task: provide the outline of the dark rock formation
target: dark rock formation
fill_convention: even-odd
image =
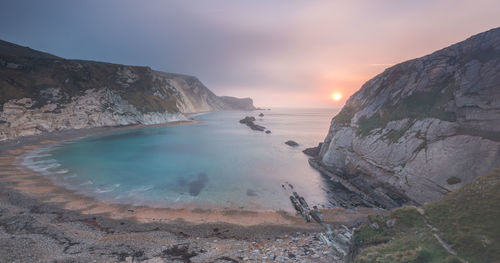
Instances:
[[[260,131],[264,131],[265,129],[265,127],[255,124],[254,121],[256,120],[255,117],[252,117],[248,116],[238,122],[242,123],[240,124],[245,124],[250,128],[253,130]]]
[[[265,114],[261,113],[260,112],[259,117],[264,117],[264,115]]]
[[[299,145],[298,143],[292,140],[289,140],[284,143],[292,147],[295,147]]]
[[[270,134],[272,132],[270,130],[266,130],[265,132],[266,134]]]
[[[307,149],[303,150],[303,153],[309,156],[314,157],[318,156],[319,153],[323,144],[324,143],[319,143],[317,147],[305,148]]]
[[[333,255],[334,259],[344,262],[352,253],[351,249],[354,242],[352,232],[352,230],[343,225],[336,229],[332,230],[331,226],[323,221],[322,213],[316,205],[311,210],[304,197],[300,196],[297,192],[293,191],[291,196],[289,197],[292,204],[297,213],[301,215],[305,221],[309,223],[313,220],[324,227],[324,232],[319,233],[318,237],[326,247],[328,247]],[[281,186],[286,189],[285,185]],[[293,189],[289,183],[288,185]]]
[[[311,222],[312,218],[310,214],[310,210],[308,205],[304,198],[300,196],[294,190],[293,194],[289,197],[292,204],[295,210],[303,217],[306,222]]]
[[[246,123],[254,122],[256,120],[255,117],[250,116],[246,116],[245,118],[240,120],[239,122],[243,124],[248,124]]]
[[[406,202],[422,203],[439,199],[445,194],[500,165],[500,27],[472,37],[464,41],[420,58],[397,64],[365,83],[360,90],[350,97],[341,111],[333,119],[327,136],[317,158],[310,161],[313,166],[365,199],[385,207],[394,207]],[[458,184],[448,184],[447,179],[453,176],[459,177]]]

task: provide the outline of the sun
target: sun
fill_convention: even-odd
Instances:
[[[340,101],[341,100],[343,96],[342,93],[338,92],[333,92],[331,95],[332,100],[336,101]]]

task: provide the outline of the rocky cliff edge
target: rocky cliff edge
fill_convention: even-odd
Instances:
[[[474,36],[466,40],[423,57],[397,64],[365,83],[360,90],[350,97],[339,114],[332,119],[330,129],[318,157],[309,161],[312,165],[373,205],[390,208],[406,203],[422,203],[434,200],[500,165],[500,27]]]

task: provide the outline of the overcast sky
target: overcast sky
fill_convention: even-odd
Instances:
[[[197,76],[206,86],[219,95],[228,95],[253,98],[257,106],[318,107],[338,107],[366,81],[393,64],[424,55],[465,39],[474,34],[500,26],[500,0],[471,1],[465,0],[427,1],[383,0],[347,1],[239,0],[159,1],[99,0],[94,1],[50,0],[39,1],[1,0],[0,5],[0,39],[12,42],[67,58],[84,59],[134,65],[146,65],[161,71],[181,73]],[[343,93],[344,97],[340,102],[331,101],[330,94],[335,91]]]

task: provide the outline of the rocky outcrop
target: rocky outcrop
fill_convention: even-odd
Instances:
[[[321,148],[323,144],[324,143],[319,143],[317,147],[313,147],[304,149],[302,152],[307,155],[311,157],[317,157],[319,155]]]
[[[408,202],[422,203],[438,199],[448,192],[453,190],[500,165],[500,27],[474,36],[464,41],[423,57],[395,65],[369,81],[347,101],[340,113],[333,118],[329,132],[316,159],[311,159],[309,163],[373,204],[384,207],[394,207]],[[450,177],[458,177],[460,183],[448,184]]]
[[[253,104],[253,100],[250,98],[238,98],[226,96],[219,96],[221,97],[217,97],[225,104],[225,109],[230,110],[244,110],[249,111],[256,110],[256,108]]]
[[[299,146],[300,145],[296,142],[292,140],[289,140],[284,143],[290,146],[293,147]]]
[[[254,121],[256,120],[255,117],[252,117],[248,116],[238,122],[242,123],[240,124],[244,124],[247,125],[250,129],[258,131],[265,131],[265,127],[255,124]]]
[[[155,124],[188,119],[182,114],[187,113],[240,109],[223,101],[207,88],[195,77],[154,71],[148,67],[130,66],[90,61],[68,60],[0,40],[0,141],[17,137],[67,129],[77,129],[91,127],[139,124]],[[246,110],[248,105],[241,109]]]

